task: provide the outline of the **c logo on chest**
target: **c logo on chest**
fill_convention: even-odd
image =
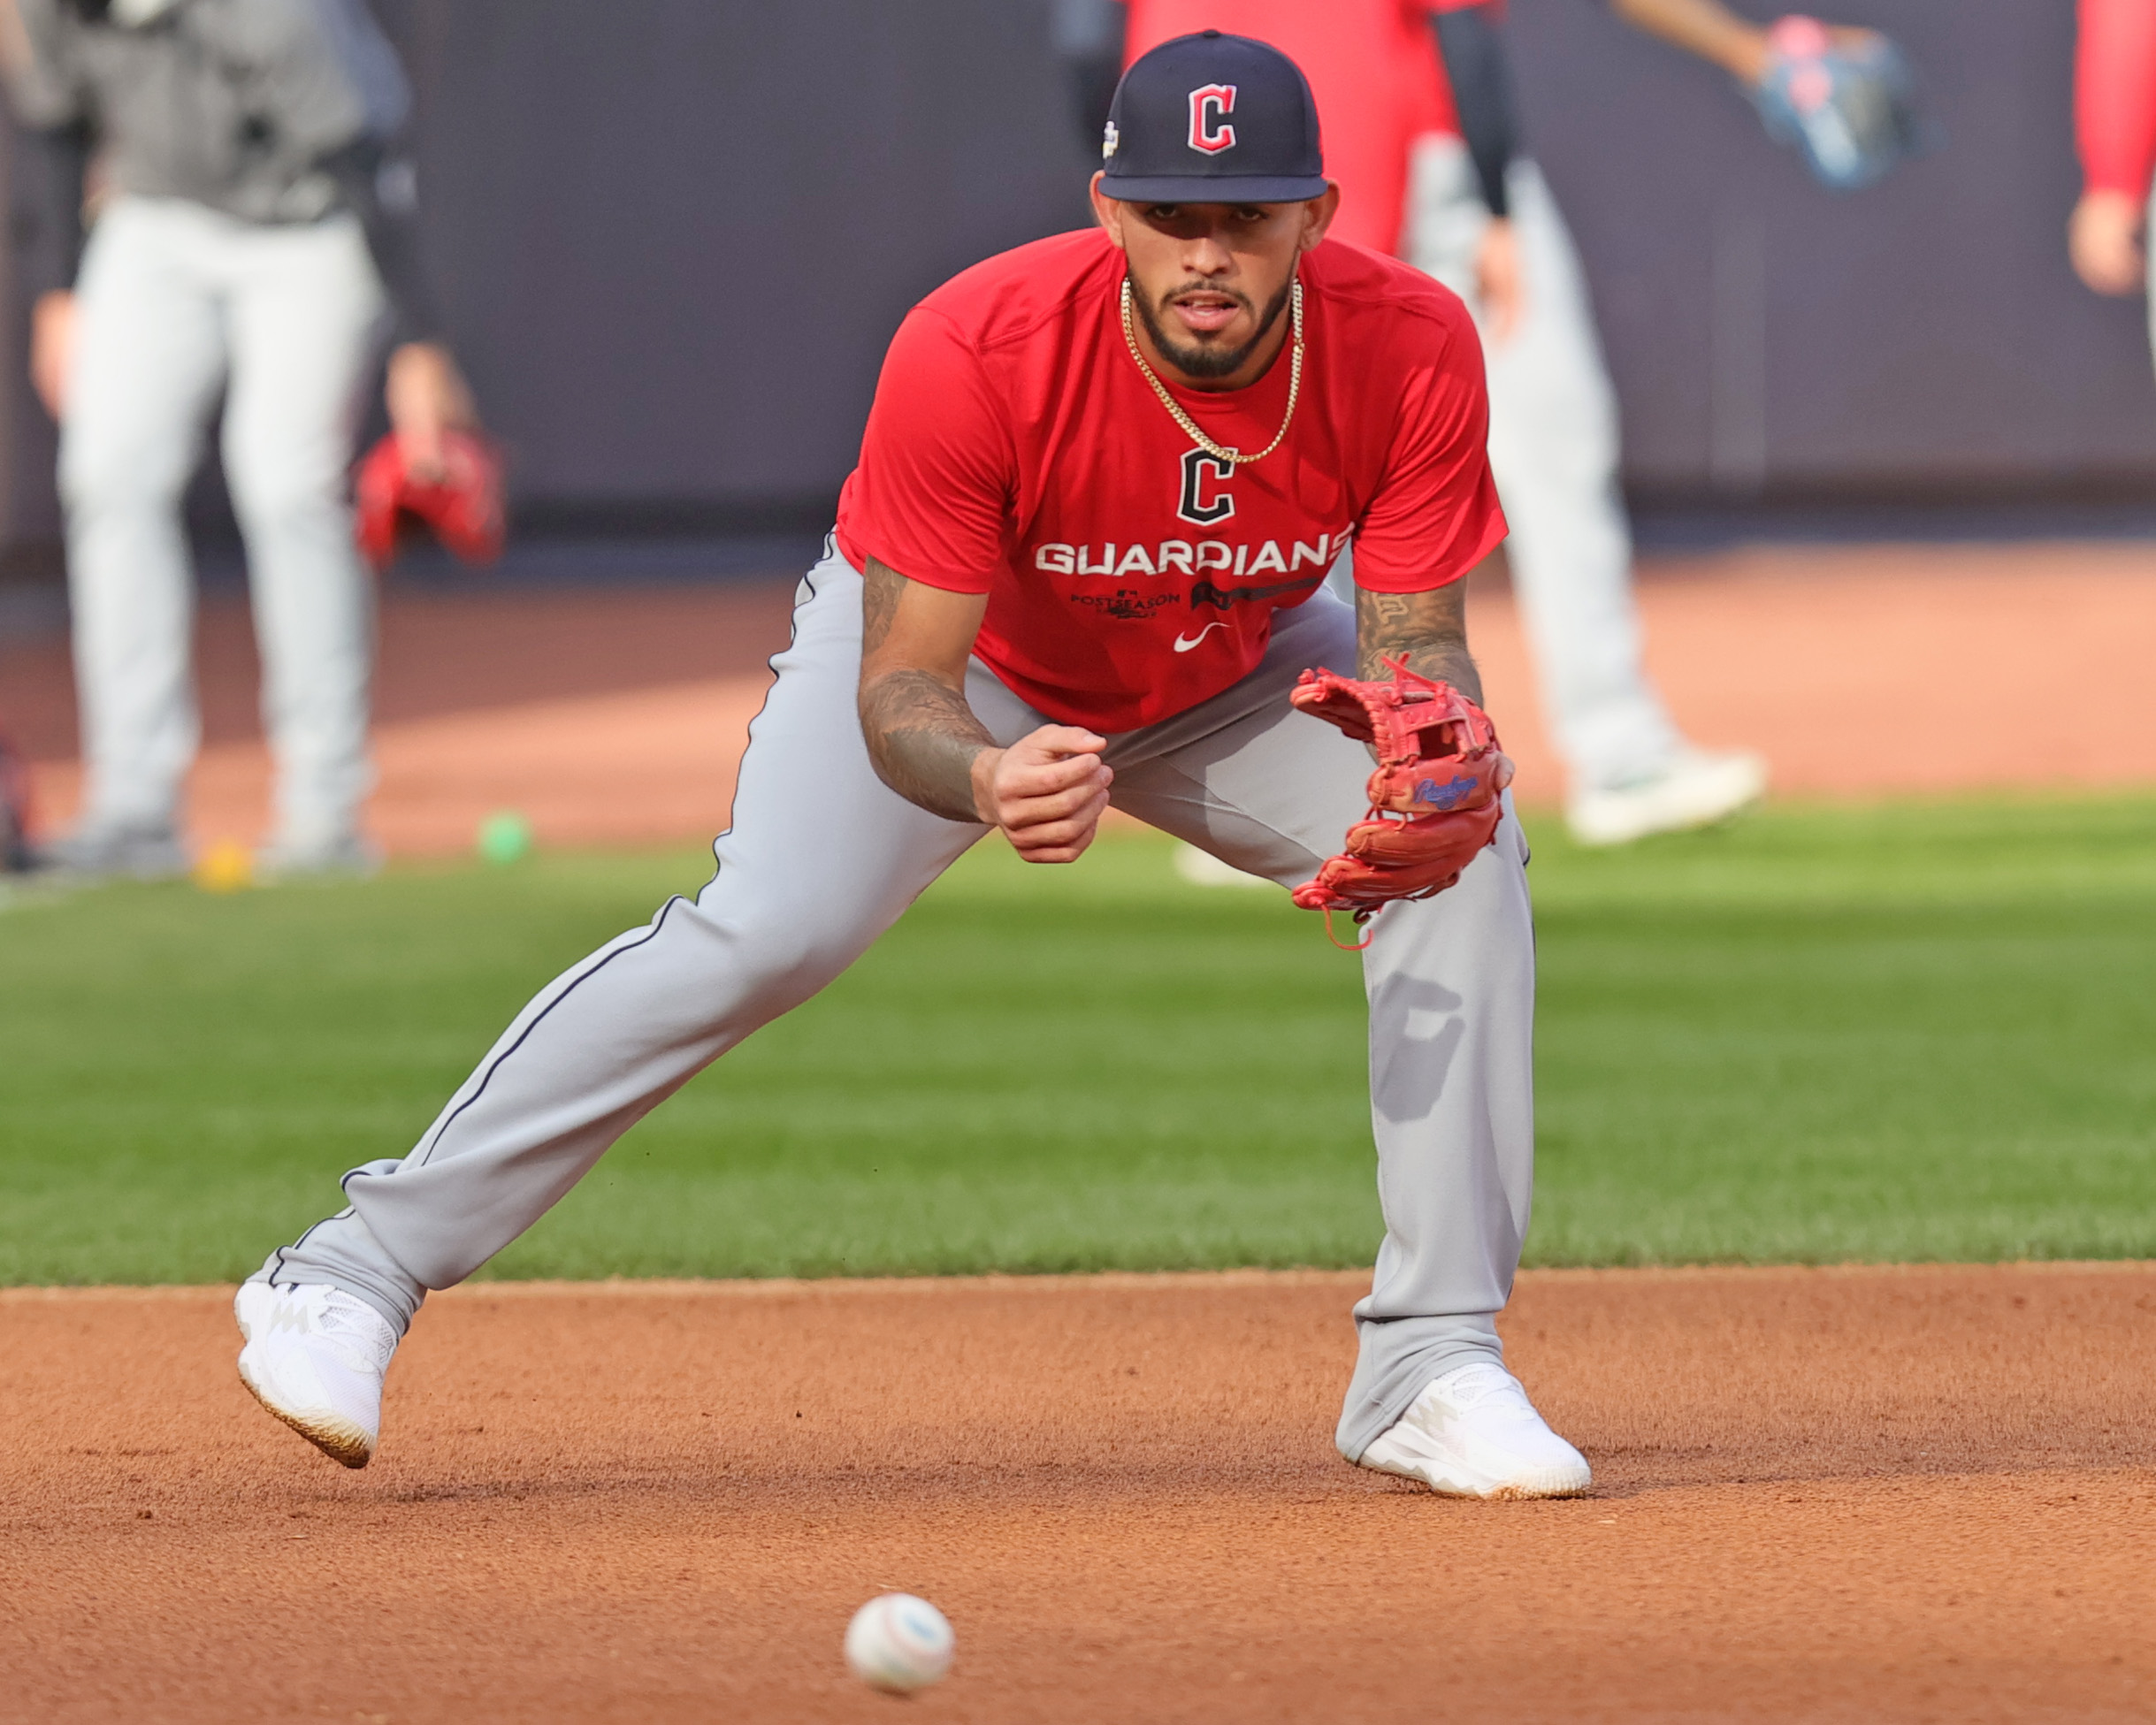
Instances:
[[[1181,519],[1197,525],[1211,525],[1234,515],[1235,507],[1234,498],[1224,488],[1234,477],[1235,465],[1196,447],[1186,453],[1181,459],[1181,498],[1177,513]]]

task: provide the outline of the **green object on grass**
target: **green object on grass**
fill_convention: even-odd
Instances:
[[[1816,1261],[2155,1256],[2156,798],[2019,803],[2012,827],[1978,804],[1772,811],[1726,830],[1586,853],[1538,827],[1541,1177],[1529,1262]],[[647,1119],[492,1273],[528,1276],[806,1274],[1368,1263],[1379,1229],[1366,1118],[1359,968],[1279,894],[1206,890],[1179,881],[1160,840],[1112,836],[1073,869],[1033,868],[983,844],[832,989],[749,1041]],[[181,888],[119,886],[60,898],[25,896],[0,919],[0,1281],[194,1281],[237,1277],[339,1202],[338,1173],[408,1148],[533,988],[708,873],[708,859],[547,854],[521,870],[409,867],[313,892],[208,898]]]
[[[477,846],[479,857],[486,863],[499,866],[516,863],[531,852],[533,837],[529,821],[518,811],[506,810],[490,814],[482,821],[478,831]]]

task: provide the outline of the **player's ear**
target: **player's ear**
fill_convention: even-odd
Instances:
[[[1314,248],[1324,238],[1337,213],[1341,195],[1338,182],[1328,181],[1325,194],[1304,203],[1304,219],[1299,249],[1305,251]]]
[[[1089,184],[1089,195],[1097,221],[1120,249],[1125,247],[1122,223],[1122,203],[1101,192],[1101,184],[1105,176],[1102,172],[1096,172]]]

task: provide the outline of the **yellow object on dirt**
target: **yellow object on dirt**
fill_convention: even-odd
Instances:
[[[198,859],[192,874],[196,888],[207,892],[227,893],[243,890],[253,884],[252,856],[246,847],[227,838],[212,844]]]

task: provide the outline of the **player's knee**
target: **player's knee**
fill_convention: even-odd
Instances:
[[[775,902],[749,915],[714,914],[708,907],[690,906],[689,912],[706,934],[700,949],[715,992],[740,995],[757,1004],[762,1016],[776,1016],[813,996],[849,966],[873,936],[857,939],[830,927],[830,907]]]
[[[850,943],[844,946],[797,935],[761,938],[751,943],[752,973],[757,995],[774,1004],[776,1011],[785,1011],[812,996],[844,971],[860,950]]]
[[[341,473],[336,467],[310,463],[267,463],[249,472],[227,468],[234,513],[249,531],[304,530],[331,530],[341,537],[348,532]]]
[[[188,476],[189,465],[178,452],[134,438],[84,435],[64,439],[57,476],[60,498],[70,515],[79,518],[177,507]]]

